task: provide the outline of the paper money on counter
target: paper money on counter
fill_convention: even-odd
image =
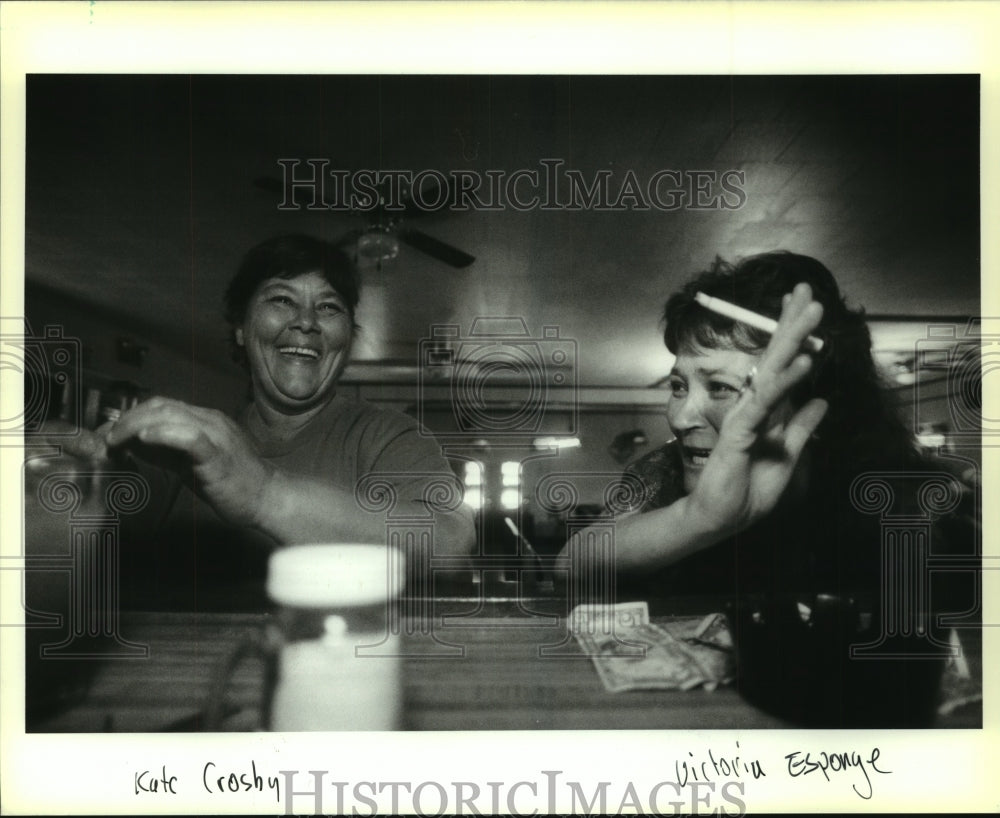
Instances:
[[[575,634],[583,632],[592,634],[599,633],[614,633],[624,631],[642,625],[649,624],[648,604],[644,601],[611,605],[591,604],[582,604],[575,607],[570,614],[569,629]]]
[[[694,642],[727,650],[732,650],[734,645],[726,616],[720,613],[714,613],[703,618],[691,638]]]
[[[578,643],[592,659],[604,686],[610,692],[646,689],[677,689],[686,690],[701,686],[710,690],[732,678],[732,654],[724,645],[732,643],[725,616],[711,615],[698,622],[693,631],[685,627],[685,636],[674,636],[668,629],[649,622],[648,605],[644,602],[613,605],[580,605],[570,615],[570,628]],[[684,638],[697,641],[685,643]]]
[[[610,634],[575,633],[575,638],[591,657],[606,689],[610,692],[645,689],[689,689],[700,686],[709,680],[705,672],[679,642],[662,629],[652,624],[643,624],[626,631]],[[637,647],[644,649],[640,654]]]
[[[707,616],[701,621],[691,637],[684,640],[686,648],[695,655],[701,667],[707,672],[711,679],[705,686],[709,690],[715,689],[716,685],[730,683],[735,676],[735,665],[734,644],[727,617],[719,612]]]

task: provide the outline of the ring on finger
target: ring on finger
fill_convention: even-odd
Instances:
[[[748,390],[753,390],[754,381],[758,373],[757,365],[753,365],[748,372],[739,391],[740,396]]]

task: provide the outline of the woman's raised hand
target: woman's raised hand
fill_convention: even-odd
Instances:
[[[122,414],[118,422],[107,431],[106,444],[109,450],[137,443],[145,447],[158,447],[182,456],[173,460],[172,468],[185,480],[223,517],[234,523],[245,525],[257,525],[267,484],[274,469],[259,457],[244,433],[234,421],[219,411],[194,406],[172,399],[154,397]]]
[[[795,411],[787,401],[793,387],[807,375],[813,365],[811,356],[802,352],[803,343],[822,319],[822,306],[813,300],[810,286],[800,283],[784,300],[782,312],[777,328],[759,361],[752,379],[722,423],[718,440],[688,500],[688,511],[694,515],[699,527],[727,534],[741,530],[773,510],[787,487],[806,443],[821,421],[828,407],[826,401],[814,398]]]

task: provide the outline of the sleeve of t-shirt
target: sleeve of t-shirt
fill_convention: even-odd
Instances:
[[[374,416],[366,426],[359,442],[358,460],[360,475],[371,474],[383,475],[396,489],[400,502],[429,502],[436,498],[440,501],[452,494],[460,500],[463,487],[443,454],[437,441],[414,420],[408,416],[385,410]]]
[[[397,502],[423,506],[429,517],[433,518],[445,549],[453,553],[464,553],[470,549],[475,539],[472,510],[464,501],[464,487],[444,456],[436,440],[420,427],[415,420],[399,413],[387,411],[373,417],[362,436],[362,446],[367,451],[358,453],[359,477],[364,482],[366,474],[373,476],[377,482],[388,482],[395,490]]]

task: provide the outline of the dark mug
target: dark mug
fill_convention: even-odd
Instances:
[[[797,725],[824,728],[930,727],[936,712],[948,647],[925,632],[889,632],[897,623],[880,608],[877,594],[777,593],[742,594],[728,609],[737,655],[737,686],[742,696],[753,704]]]

